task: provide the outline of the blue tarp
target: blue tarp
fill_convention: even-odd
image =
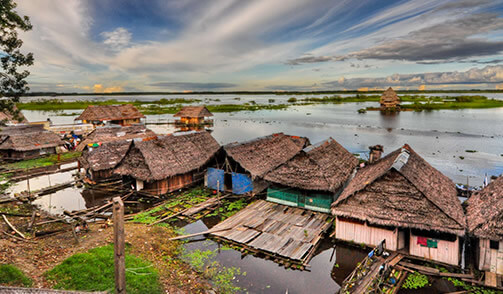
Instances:
[[[251,178],[247,175],[246,174],[234,173],[233,171],[232,176],[232,192],[235,194],[244,194],[253,190],[253,186]]]
[[[207,171],[207,187],[211,189],[217,190],[217,186],[218,187],[220,191],[224,191],[224,170],[212,168],[208,168]]]

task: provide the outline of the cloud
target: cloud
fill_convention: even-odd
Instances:
[[[92,88],[94,93],[107,93],[122,92],[124,87],[120,86],[105,87],[101,84],[94,84]]]
[[[306,56],[298,58],[294,59],[291,59],[286,62],[286,64],[291,65],[298,65],[308,63],[314,63],[325,62],[334,60],[334,57],[328,56]]]
[[[229,88],[236,87],[236,84],[228,83],[204,83],[184,82],[155,82],[148,85],[157,88],[167,88],[175,90],[184,90],[182,91],[189,90],[195,91],[202,90],[209,90]]]
[[[122,27],[120,27],[110,32],[101,32],[103,33],[99,34],[105,38],[103,42],[105,44],[115,50],[119,50],[124,48],[128,46],[129,45],[132,38],[132,34],[126,29]]]

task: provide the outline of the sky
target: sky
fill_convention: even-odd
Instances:
[[[391,86],[397,89],[503,89],[503,0],[357,0],[210,0],[137,0],[17,0],[19,13],[30,17],[34,30],[20,33],[24,52],[33,52],[35,59],[28,82],[32,91],[77,92],[102,93],[140,91],[174,92],[189,91],[312,91],[358,89],[382,89]]]

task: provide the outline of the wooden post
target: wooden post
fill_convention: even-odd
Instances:
[[[120,197],[113,197],[113,217],[114,233],[115,273],[115,292],[119,294],[126,293],[125,266],[125,245],[124,222],[124,205]]]
[[[217,195],[218,205],[220,208],[220,183],[218,179],[217,181]]]

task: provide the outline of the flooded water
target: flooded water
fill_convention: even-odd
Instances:
[[[235,284],[250,293],[296,293],[336,293],[340,288],[339,284],[365,256],[367,252],[340,244],[336,244],[325,238],[310,263],[309,271],[303,271],[287,269],[270,260],[263,259],[250,255],[243,256],[241,252],[231,249],[217,251],[215,260],[225,267],[237,267],[247,274],[236,277]],[[187,250],[192,251],[197,249],[202,250],[215,250],[219,249],[219,244],[203,237],[193,237],[191,241],[184,245]],[[184,227],[187,234],[201,232],[211,227],[211,222],[198,221]]]
[[[57,173],[30,178],[31,179],[21,181],[14,183],[9,189],[10,194],[17,194],[21,192],[28,191],[28,185],[31,191],[35,191],[43,189],[48,187],[57,185],[69,182],[73,180],[73,174],[75,174],[76,170],[73,170],[65,172]]]

